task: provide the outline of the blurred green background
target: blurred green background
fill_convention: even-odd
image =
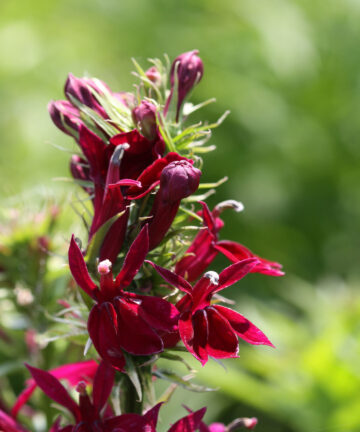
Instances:
[[[359,113],[360,105],[360,2],[355,0],[185,0],[178,2],[171,0],[55,0],[1,0],[0,5],[0,192],[2,208],[27,212],[45,196],[61,203],[65,185],[52,179],[68,175],[68,155],[56,146],[70,147],[70,140],[54,127],[48,117],[46,106],[49,100],[63,98],[63,86],[68,72],[81,76],[88,74],[106,81],[114,91],[132,90],[131,56],[145,67],[147,57],[161,57],[166,51],[172,59],[182,52],[198,48],[205,65],[205,76],[193,95],[195,103],[216,96],[217,102],[201,111],[202,117],[214,122],[227,108],[232,113],[212,137],[218,151],[205,155],[204,180],[214,181],[226,175],[231,179],[209,200],[210,205],[230,197],[245,203],[245,213],[225,215],[226,225],[221,237],[242,242],[261,256],[282,262],[287,275],[282,279],[253,274],[226,295],[237,297],[237,309],[261,327],[276,346],[277,350],[241,345],[241,359],[226,362],[227,374],[217,363],[209,364],[199,372],[198,380],[222,389],[216,393],[190,394],[179,391],[164,412],[164,423],[181,417],[178,404],[185,402],[194,409],[208,404],[207,421],[230,421],[237,416],[257,416],[260,421],[257,431],[281,432],[360,431],[360,371],[359,367],[360,305],[359,291],[360,227]],[[66,217],[71,220],[71,207],[65,206]],[[226,262],[219,259],[213,268],[224,266]],[[63,239],[68,238],[68,228],[64,228]]]

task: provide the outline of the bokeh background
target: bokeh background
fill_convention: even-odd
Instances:
[[[228,108],[232,113],[212,137],[217,150],[205,156],[204,179],[214,181],[226,175],[230,178],[209,201],[210,205],[228,198],[240,199],[246,206],[242,214],[228,212],[222,238],[236,239],[260,255],[281,262],[286,272],[285,278],[271,278],[253,274],[226,294],[237,299],[237,309],[261,327],[276,346],[277,350],[241,344],[241,359],[225,362],[227,373],[216,363],[209,364],[198,373],[197,381],[221,389],[215,393],[187,393],[179,389],[163,413],[164,424],[180,417],[179,403],[185,403],[195,409],[208,404],[207,420],[228,422],[237,416],[257,416],[260,422],[257,431],[281,432],[360,431],[360,371],[359,367],[360,307],[359,289],[360,225],[359,115],[360,109],[360,2],[356,0],[186,0],[179,2],[168,0],[55,0],[0,0],[0,190],[2,214],[13,208],[18,218],[49,201],[64,205],[65,219],[61,234],[65,244],[74,215],[65,196],[73,188],[55,179],[68,176],[68,154],[58,147],[69,148],[69,141],[50,122],[46,109],[49,100],[63,98],[63,86],[68,72],[81,76],[88,74],[105,80],[114,91],[132,90],[131,56],[145,67],[147,57],[161,57],[166,51],[172,59],[182,52],[198,48],[205,65],[205,76],[193,95],[195,103],[214,96],[218,101],[201,111],[201,117],[213,122]],[[226,263],[220,259],[213,266],[218,269]]]

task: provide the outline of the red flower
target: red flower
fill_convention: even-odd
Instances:
[[[264,334],[253,324],[242,315],[226,307],[211,304],[212,295],[232,285],[241,279],[255,267],[259,262],[257,258],[249,258],[231,265],[219,274],[211,271],[206,273],[193,287],[182,277],[147,260],[162,277],[165,281],[187,294],[178,302],[177,306],[181,313],[179,320],[179,334],[188,351],[204,365],[208,360],[208,355],[217,358],[224,358],[237,357],[238,351],[238,336],[251,344],[261,344],[273,346]]]
[[[79,399],[79,404],[75,403],[61,383],[52,374],[32,366],[26,365],[36,383],[46,395],[72,413],[76,423],[76,425],[60,428],[58,419],[52,427],[53,432],[59,431],[68,432],[79,431],[88,432],[109,431],[113,430],[106,427],[107,420],[103,420],[101,413],[107,402],[113,387],[115,370],[110,365],[103,361],[98,367],[94,378],[92,400],[91,400],[86,391],[86,384],[81,381],[77,383],[77,390],[80,394]],[[105,412],[104,417],[112,412],[108,408]]]
[[[258,261],[256,265],[250,271],[273,276],[281,276],[285,274],[280,270],[282,266],[278,263],[269,261],[254,254],[244,246],[236,242],[225,240],[219,242],[218,233],[225,224],[219,216],[224,207],[220,205],[216,206],[211,213],[206,203],[201,202],[203,208],[200,214],[203,218],[204,226],[207,228],[199,232],[186,252],[184,257],[176,264],[175,271],[178,275],[184,276],[190,282],[199,278],[215,258],[219,252],[223,253],[228,259],[234,263],[243,260],[247,258],[256,257]],[[233,201],[233,206],[237,203]]]
[[[100,276],[100,289],[91,279],[81,252],[73,237],[72,237],[69,250],[69,263],[71,272],[78,285],[91,297],[97,302],[91,310],[88,321],[88,329],[91,340],[101,357],[109,362],[117,369],[123,370],[125,363],[123,350],[135,355],[149,355],[163,351],[164,347],[162,336],[177,331],[177,324],[178,312],[175,306],[163,299],[158,297],[141,295],[124,291],[132,282],[144,261],[149,248],[148,229],[146,224],[131,246],[125,258],[122,269],[115,280],[112,275],[110,262],[100,263],[99,268]]]
[[[99,365],[93,360],[79,362],[63,365],[49,371],[49,373],[58,379],[64,379],[68,382],[70,386],[75,387],[79,381],[83,381],[90,383],[93,379]],[[18,397],[11,411],[12,416],[16,418],[20,409],[28,400],[37,387],[36,382],[31,378],[27,383],[26,387]]]

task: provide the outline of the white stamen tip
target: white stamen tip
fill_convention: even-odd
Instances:
[[[209,271],[204,274],[204,277],[208,278],[213,285],[218,285],[219,281],[219,274],[214,271]]]
[[[108,274],[111,270],[112,266],[112,264],[110,260],[106,259],[106,260],[101,261],[98,265],[97,269],[99,274],[104,275]]]
[[[218,204],[216,207],[219,212],[221,212],[225,209],[230,209],[228,208],[235,210],[236,212],[240,212],[244,210],[244,206],[243,203],[240,202],[235,200],[227,200]]]

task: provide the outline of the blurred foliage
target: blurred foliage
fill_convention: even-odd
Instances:
[[[359,364],[359,295],[360,172],[358,168],[360,127],[357,119],[360,106],[359,59],[356,54],[360,39],[360,3],[356,0],[257,0],[223,0],[185,0],[181,3],[169,0],[106,0],[53,1],[29,0],[18,2],[2,0],[0,4],[0,118],[1,140],[0,176],[2,207],[21,214],[38,205],[42,195],[53,196],[58,205],[64,187],[51,179],[67,176],[69,155],[55,147],[71,148],[69,140],[51,124],[45,108],[49,100],[62,98],[62,88],[69,71],[80,77],[86,73],[104,80],[116,91],[131,89],[131,56],[143,65],[147,57],[161,56],[166,51],[172,59],[183,51],[198,48],[205,63],[204,79],[194,93],[194,103],[215,96],[218,102],[205,108],[201,115],[214,122],[227,108],[232,113],[214,134],[212,144],[217,144],[217,151],[205,156],[204,181],[215,181],[227,174],[231,179],[208,201],[212,204],[223,199],[234,198],[244,202],[246,211],[238,216],[227,214],[223,237],[240,241],[262,256],[282,262],[288,275],[282,280],[253,275],[234,290],[241,306],[236,307],[263,328],[278,348],[273,350],[243,346],[241,360],[227,362],[228,373],[224,375],[218,365],[207,365],[198,376],[202,381],[223,388],[223,393],[204,395],[179,393],[169,405],[168,414],[172,419],[179,418],[175,402],[184,401],[194,408],[209,404],[209,417],[228,420],[239,415],[256,415],[260,418],[259,431],[360,430],[359,409],[360,401]],[[21,254],[23,267],[16,281],[10,271],[11,284],[32,284],[39,270],[35,261],[36,229],[19,235],[14,227],[11,254]],[[74,215],[66,203],[64,223],[56,228],[60,249],[64,250]],[[10,385],[9,404],[20,389],[24,374]],[[61,344],[50,344],[61,352]],[[219,268],[226,263],[218,259]]]

